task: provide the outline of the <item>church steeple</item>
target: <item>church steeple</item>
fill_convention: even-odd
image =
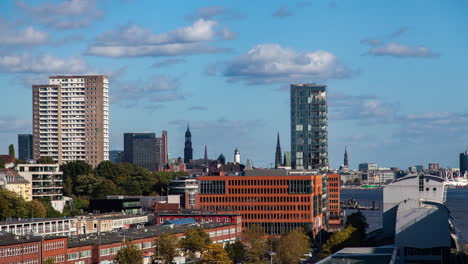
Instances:
[[[282,158],[280,142],[279,132],[278,131],[277,137],[277,141],[275,157],[275,168],[279,168],[277,167],[282,166]]]
[[[349,167],[348,156],[347,150],[347,146],[345,146],[344,161],[343,165],[345,166],[343,167]]]
[[[204,160],[206,165],[208,162],[208,156],[207,149],[207,145],[205,145],[204,156]]]
[[[185,139],[184,158],[184,163],[189,163],[193,158],[193,153],[191,137],[191,133],[189,129],[189,124],[187,124],[187,129],[185,133]]]

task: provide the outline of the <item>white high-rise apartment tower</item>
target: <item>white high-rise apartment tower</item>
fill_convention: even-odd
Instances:
[[[101,162],[109,159],[109,82],[107,76],[97,75],[99,76],[49,76],[49,85],[33,85],[33,153],[34,159],[47,156],[51,157],[60,164],[75,160],[83,160],[93,166],[97,166]]]

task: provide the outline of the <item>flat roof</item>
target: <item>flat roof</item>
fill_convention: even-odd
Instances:
[[[68,247],[70,248],[83,246],[88,245],[93,245],[100,244],[102,245],[122,242],[126,239],[130,239],[134,240],[137,239],[150,238],[157,237],[165,233],[174,234],[183,233],[185,229],[192,227],[201,227],[206,230],[219,227],[230,226],[236,226],[236,223],[193,223],[195,224],[180,225],[171,227],[170,225],[162,226],[164,225],[152,226],[139,229],[131,229],[123,231],[103,233],[97,234],[96,233],[84,235],[72,236],[68,236]]]
[[[0,246],[14,245],[17,244],[35,242],[41,241],[43,238],[42,236],[23,236],[13,235],[8,233],[2,232],[0,232]],[[50,240],[59,238],[63,238],[66,236],[46,236],[45,238],[44,236],[44,240]]]

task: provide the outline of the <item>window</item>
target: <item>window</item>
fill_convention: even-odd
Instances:
[[[91,251],[89,250],[85,251],[80,252],[80,258],[87,258],[91,257]]]
[[[151,248],[152,244],[151,242],[143,242],[143,249]]]
[[[73,253],[68,253],[67,256],[67,260],[75,260],[79,258],[79,253],[77,252]]]

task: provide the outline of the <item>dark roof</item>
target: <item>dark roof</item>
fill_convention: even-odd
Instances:
[[[83,246],[88,245],[109,244],[122,242],[127,239],[134,239],[152,238],[157,237],[164,233],[175,234],[179,234],[184,232],[188,228],[193,226],[196,227],[201,227],[206,230],[218,227],[227,226],[235,226],[235,223],[193,223],[195,224],[176,225],[172,226],[168,225],[163,226],[163,225],[147,227],[140,229],[131,229],[123,231],[117,232],[112,232],[97,234],[93,234],[74,236],[68,236],[68,247],[70,248]]]
[[[18,236],[3,232],[0,232],[0,246],[14,245],[17,244],[33,242],[41,241],[43,239],[41,236]],[[46,236],[48,237],[44,237],[44,240],[50,240],[59,238],[63,238],[66,236]]]
[[[13,156],[7,155],[0,155],[0,159],[1,157],[5,163],[13,163],[15,162],[15,158]]]

